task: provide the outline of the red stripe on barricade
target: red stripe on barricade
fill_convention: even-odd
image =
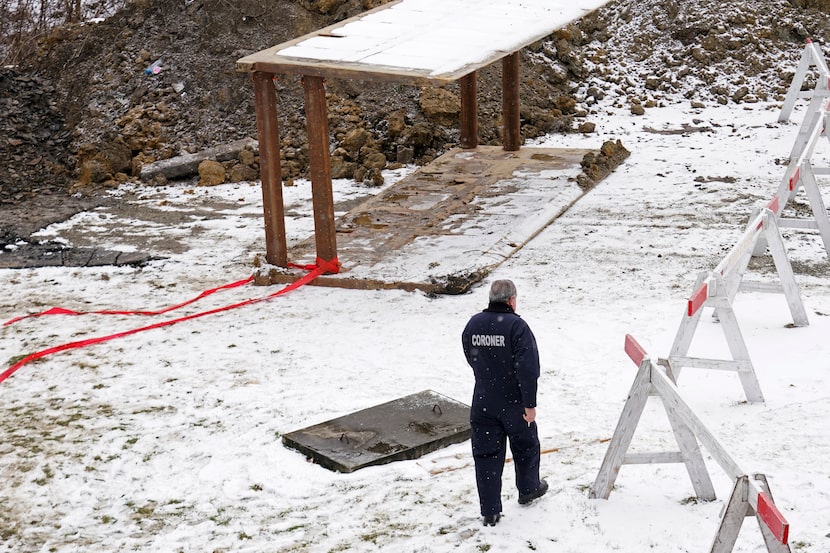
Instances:
[[[158,323],[105,336],[91,338],[79,341],[63,344],[33,353],[19,360],[0,374],[0,384],[22,367],[28,363],[55,353],[84,347],[109,341],[141,332],[173,325],[182,322],[266,301],[285,294],[311,282],[326,272],[339,271],[340,263],[335,259],[329,262],[318,259],[319,264],[309,273],[296,281],[269,295],[259,298],[254,298],[226,306]]]
[[[708,296],[708,283],[703,283],[694,293],[688,301],[688,316],[693,316],[704,304]]]
[[[625,351],[627,354],[637,366],[640,366],[647,355],[644,349],[630,334],[626,334],[625,339]]]
[[[777,215],[779,204],[779,200],[778,195],[771,200],[767,206],[767,208],[775,214]]]
[[[794,190],[800,180],[801,176],[800,175],[800,167],[798,167],[789,181],[789,189],[790,191]]]
[[[770,497],[764,492],[758,493],[757,509],[757,513],[777,539],[784,544],[788,543],[789,524],[777,508]]]
[[[80,311],[76,311],[60,307],[54,307],[42,312],[17,317],[3,323],[4,327],[18,322],[25,319],[38,317],[46,315],[81,315],[92,314],[115,315],[139,315],[143,316],[158,315],[164,314],[188,305],[213,294],[220,291],[235,288],[250,283],[254,277],[252,276],[246,279],[231,283],[205,291],[193,298],[184,302],[160,310],[150,311],[131,311],[103,310],[87,312]]]

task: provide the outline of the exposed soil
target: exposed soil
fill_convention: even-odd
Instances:
[[[136,178],[143,164],[257,135],[249,75],[236,72],[236,59],[376,7],[382,0],[280,0],[266,5],[253,0],[137,0],[105,22],[55,28],[24,66],[0,70],[0,247],[28,241],[31,232],[103,201],[100,190]],[[666,102],[737,104],[783,98],[807,37],[823,45],[830,40],[827,18],[830,0],[748,0],[743,2],[651,0],[620,0],[522,51],[522,134],[527,139],[553,132],[591,132],[591,113],[602,99],[614,98],[613,106],[637,114]],[[458,88],[441,89],[341,81],[327,82],[335,175],[379,185],[382,164],[430,162],[458,140]],[[303,176],[307,166],[301,86],[296,78],[283,78],[277,82],[284,179]],[[480,143],[500,143],[501,71],[497,64],[479,73]],[[258,167],[256,158],[225,163],[226,178],[252,178]],[[160,59],[161,72],[146,75],[145,68]]]

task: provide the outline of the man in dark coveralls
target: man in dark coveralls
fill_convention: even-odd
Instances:
[[[545,494],[548,488],[547,482],[539,478],[540,456],[540,444],[535,421],[537,382],[540,375],[539,355],[534,335],[525,321],[515,313],[517,291],[511,280],[497,280],[491,284],[488,308],[472,317],[462,333],[462,343],[465,356],[474,373],[475,385],[471,409],[472,446],[481,513],[485,525],[494,526],[501,518],[502,506],[501,499],[502,477],[508,439],[513,457],[520,504],[526,504]]]

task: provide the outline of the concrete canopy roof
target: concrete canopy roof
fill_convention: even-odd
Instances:
[[[610,0],[399,0],[301,37],[239,59],[236,64],[239,71],[258,71],[276,74],[293,74],[423,84],[442,84],[449,83],[517,51],[607,3]]]

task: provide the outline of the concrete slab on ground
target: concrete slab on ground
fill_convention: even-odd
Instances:
[[[620,146],[625,155],[591,178],[585,178],[582,165],[586,159],[596,160],[603,155],[600,150],[576,149],[524,148],[518,151],[506,151],[499,147],[480,146],[473,150],[454,149],[343,215],[336,222],[338,259],[342,265],[340,273],[318,278],[313,284],[364,289],[398,288],[438,293],[462,293],[522,247],[558,217],[620,163],[628,153]],[[257,283],[262,284],[288,283],[300,277],[296,270],[265,266],[257,270]],[[316,259],[314,236],[289,249],[289,259],[296,263],[309,263]]]
[[[415,459],[438,449],[467,440],[470,436],[469,407],[431,390],[427,390],[283,435],[283,442],[287,447],[298,450],[320,465],[334,471],[348,473],[369,466],[384,464],[396,461]]]

